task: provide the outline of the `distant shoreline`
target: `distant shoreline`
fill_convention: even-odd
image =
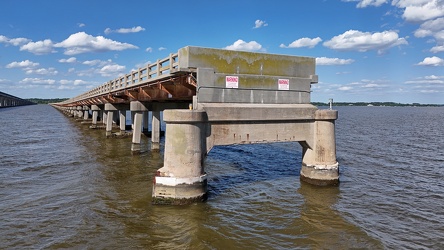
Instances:
[[[333,106],[372,106],[379,107],[383,106],[390,107],[444,107],[444,104],[425,104],[415,103],[407,104],[391,102],[335,102],[334,101]],[[312,102],[313,105],[318,106],[329,106],[329,103],[316,102]]]

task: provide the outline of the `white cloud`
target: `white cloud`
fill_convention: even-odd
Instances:
[[[421,77],[414,80],[410,80],[405,82],[407,84],[419,84],[438,85],[443,85],[444,87],[444,76],[441,76],[431,75],[429,76]]]
[[[0,43],[7,43],[9,40],[10,39],[5,36],[1,35],[0,36]]]
[[[337,50],[350,51],[354,51],[365,52],[371,50],[378,50],[379,53],[391,47],[405,44],[409,44],[408,43],[405,38],[399,38],[397,32],[393,31],[386,31],[373,33],[367,32],[363,32],[356,30],[350,30],[339,35],[334,37],[330,40],[323,43],[323,45],[331,49]]]
[[[115,30],[109,29],[111,28],[106,28],[104,32],[106,33],[104,34],[117,33],[123,33],[121,34],[130,33],[135,33],[146,30],[144,28],[140,26],[136,26],[138,27],[126,28],[122,28]]]
[[[435,53],[444,52],[444,45],[439,45],[432,47],[430,50],[430,52]]]
[[[67,80],[63,79],[58,82],[62,85],[64,85],[69,84],[73,82],[71,80]]]
[[[30,39],[24,38],[13,38],[11,39],[5,36],[1,35],[0,36],[0,43],[4,43],[8,45],[19,46],[23,44],[25,44],[31,41]]]
[[[164,47],[159,47],[158,50],[161,51],[166,50],[166,48]]]
[[[388,0],[341,0],[344,2],[358,2],[357,6],[355,7],[360,8],[365,8],[369,6],[373,6],[377,7],[382,5],[383,4],[388,2]]]
[[[316,64],[319,65],[344,65],[353,63],[355,61],[352,59],[347,59],[331,58],[323,57],[319,57],[317,58],[316,59]]]
[[[20,51],[27,51],[37,55],[41,55],[46,54],[53,53],[57,52],[53,49],[55,47],[54,46],[53,42],[49,39],[44,39],[46,40],[34,42],[30,42],[20,47]]]
[[[84,23],[78,23],[78,25],[77,23],[78,27],[81,27],[79,28],[86,26]]]
[[[7,42],[13,45],[14,46],[21,46],[19,45],[25,44],[31,41],[29,40],[31,39],[21,38],[15,38],[11,39]]]
[[[427,57],[421,62],[416,65],[425,66],[444,66],[444,59],[439,58],[439,57],[434,56],[432,57]]]
[[[268,23],[264,22],[266,21],[260,20],[256,20],[255,22],[255,26],[252,28],[255,29],[268,26]]]
[[[90,66],[94,66],[98,65],[99,66],[103,66],[109,64],[113,63],[112,62],[112,60],[108,59],[110,60],[104,61],[100,60],[96,59],[97,60],[92,60],[84,61],[82,64]]]
[[[28,69],[36,67],[40,64],[28,60],[24,60],[26,61],[16,62],[18,61],[12,62],[6,65],[6,68],[19,68]]]
[[[146,52],[152,53],[151,52],[153,51],[152,47],[148,47],[147,49],[146,47]]]
[[[47,75],[57,75],[58,73],[58,71],[56,69],[51,67],[52,68],[48,68],[30,69],[26,70],[25,74],[30,74]]]
[[[349,86],[341,86],[343,87],[339,87],[338,90],[344,91],[348,91],[353,89],[353,87]]]
[[[127,49],[137,49],[138,47],[131,44],[114,41],[101,36],[94,37],[84,32],[79,32],[69,36],[67,39],[61,42],[54,45],[54,47],[58,47],[65,48],[64,54],[69,55],[74,55],[83,53],[94,52],[119,51]]]
[[[417,37],[421,37],[432,36],[437,32],[444,30],[444,17],[443,17],[427,21],[421,24],[419,29],[417,29],[414,33],[415,36]]]
[[[67,59],[60,59],[59,62],[62,63],[76,63],[77,61],[75,57],[71,57]]]
[[[117,75],[125,72],[126,68],[127,67],[116,64],[110,64],[112,65],[107,65],[98,70],[98,73],[105,77],[116,77]]]
[[[73,84],[76,86],[79,85],[84,85],[89,84],[89,83],[83,80],[74,80]]]
[[[281,48],[298,48],[305,47],[312,48],[322,41],[323,40],[319,37],[313,38],[313,39],[305,37],[294,41],[292,43],[287,46],[283,44],[280,45]]]
[[[56,81],[52,79],[48,79],[34,78],[26,78],[22,80],[18,83],[33,84],[47,84],[51,85],[55,83]]]
[[[231,50],[250,51],[259,51],[263,50],[261,45],[255,41],[246,42],[240,39],[228,46],[223,49]]]
[[[392,5],[393,5],[399,8],[404,8],[403,18],[407,21],[412,22],[420,22],[432,19],[439,17],[444,16],[444,1],[440,0],[393,0]]]

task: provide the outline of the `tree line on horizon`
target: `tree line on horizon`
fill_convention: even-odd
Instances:
[[[70,99],[68,98],[55,98],[49,99],[33,98],[28,98],[30,99],[26,99],[26,100],[33,102],[37,104],[45,104],[61,102]]]
[[[408,104],[404,103],[388,102],[335,102],[334,101],[333,106],[379,106],[406,107],[440,107],[444,106],[444,104],[428,104],[412,103]],[[329,106],[329,103],[317,102],[312,102],[313,105],[318,106]]]

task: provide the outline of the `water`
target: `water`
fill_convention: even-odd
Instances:
[[[351,249],[444,249],[444,108],[338,107],[339,117],[337,124],[337,153],[340,164],[340,187],[317,188],[299,181],[301,149],[297,143],[287,143],[252,145],[237,145],[214,148],[205,161],[208,176],[209,198],[208,202],[184,206],[155,206],[150,203],[153,174],[162,166],[163,152],[150,152],[149,138],[143,138],[141,147],[147,150],[138,156],[130,153],[131,139],[105,138],[103,130],[91,130],[47,105],[36,105],[21,107],[0,109],[0,249]]]

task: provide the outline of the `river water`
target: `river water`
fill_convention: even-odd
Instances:
[[[163,153],[150,151],[149,138],[142,138],[142,148],[146,149],[139,155],[131,155],[131,139],[106,138],[104,130],[91,130],[46,104],[0,109],[0,249],[351,249],[444,249],[444,108],[382,107],[338,107],[339,117],[336,123],[337,154],[340,165],[340,187],[316,187],[300,182],[301,148],[297,143],[286,143],[224,146],[214,148],[205,160],[209,193],[208,202],[185,206],[155,206],[150,203],[153,174],[162,166]]]

